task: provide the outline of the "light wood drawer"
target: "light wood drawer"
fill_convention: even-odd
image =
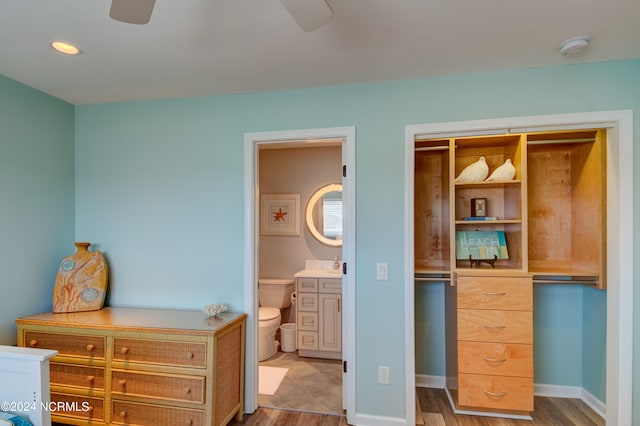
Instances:
[[[61,364],[52,362],[50,365],[50,383],[53,385],[72,386],[84,388],[91,390],[104,390],[104,368],[83,366],[79,365]]]
[[[458,309],[457,313],[458,319],[458,340],[488,342],[497,342],[533,344],[533,333],[532,329],[533,319],[532,311],[477,310],[467,309]]]
[[[472,342],[458,341],[458,365],[460,373],[486,374],[495,375],[527,377],[533,377],[533,346],[521,344],[489,343]]]
[[[459,374],[458,404],[462,407],[479,407],[502,410],[533,411],[533,378],[482,375],[464,374]]]
[[[318,312],[299,312],[297,320],[297,330],[305,331],[318,331]]]
[[[342,289],[342,279],[319,279],[318,292],[323,293],[341,293]]]
[[[318,292],[318,278],[298,278],[296,283],[297,287],[297,292]]]
[[[460,276],[457,280],[457,298],[458,308],[481,309],[522,310],[532,310],[533,305],[532,286],[532,279],[527,277],[478,277]]]
[[[157,364],[206,368],[206,343],[168,341],[137,339],[114,338],[114,349],[113,360],[146,363],[153,363]]]
[[[143,404],[113,400],[111,418],[113,424],[134,425],[142,425],[146,426],[151,425],[176,426],[204,426],[204,412],[200,410],[196,410],[147,404]]]
[[[300,350],[318,350],[318,333],[316,332],[302,331],[298,331],[297,336],[297,340],[298,344],[297,348]]]
[[[296,306],[298,311],[316,311],[317,313],[318,307],[318,294],[308,293],[297,293],[297,302]]]
[[[54,392],[51,392],[50,397],[55,409],[50,411],[53,417],[62,416],[72,418],[90,419],[98,421],[104,420],[104,400],[100,398],[85,397]]]
[[[117,370],[112,370],[112,379],[111,384],[112,394],[121,395],[133,395],[145,397],[168,399],[180,401],[187,401],[191,402],[204,403],[204,395],[205,377],[196,376],[168,375]]]
[[[31,331],[25,331],[25,345],[28,347],[44,349],[53,349],[57,350],[59,356],[63,356],[68,355],[72,356],[89,357],[104,359],[105,355],[105,338],[102,336],[89,336],[70,334],[62,334]]]

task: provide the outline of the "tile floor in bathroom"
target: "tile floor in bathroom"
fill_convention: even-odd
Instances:
[[[280,408],[328,414],[343,415],[342,404],[342,361],[325,359],[298,357],[297,352],[286,353],[278,351],[273,357],[259,364],[268,366],[289,368],[288,372],[274,395],[259,395],[259,406],[267,408]]]

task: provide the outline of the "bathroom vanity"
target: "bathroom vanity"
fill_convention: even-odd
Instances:
[[[298,356],[307,357],[333,359],[342,359],[342,286],[341,269],[315,269],[307,268],[295,274],[297,302],[296,308],[297,340]]]

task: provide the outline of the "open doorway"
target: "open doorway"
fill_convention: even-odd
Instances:
[[[352,412],[354,369],[343,369],[344,364],[353,366],[354,340],[354,278],[348,267],[355,257],[354,248],[354,153],[355,131],[352,127],[278,132],[253,133],[245,135],[245,193],[247,204],[245,246],[245,305],[249,316],[247,327],[245,411],[253,412],[259,405],[335,414],[345,413],[348,417]],[[325,360],[320,353],[310,352],[301,357],[297,348],[300,337],[296,329],[293,343],[290,328],[277,330],[276,339],[281,347],[272,354],[265,354],[260,326],[265,324],[259,314],[258,282],[261,277],[295,282],[296,271],[305,270],[307,260],[329,261],[347,264],[346,274],[335,274],[336,279],[342,283],[342,292],[337,303],[329,301],[327,306],[340,306],[340,325],[339,348]],[[317,188],[331,184],[342,184],[342,247],[320,244],[308,230],[305,221],[305,207]],[[341,400],[330,402],[330,407],[309,404],[309,397],[302,398],[299,403],[292,396],[309,387],[296,378],[296,371],[315,371],[322,376],[328,374],[337,375]],[[285,226],[285,234],[263,232],[264,206],[270,200],[276,203],[283,197],[288,199],[283,205],[285,214],[290,207],[296,220]],[[259,395],[261,366],[287,369],[274,395]],[[293,294],[292,305],[281,308],[280,322],[283,327],[295,325],[297,318],[297,297]],[[337,203],[328,201],[325,209],[336,209]],[[335,226],[328,225],[327,234],[336,233]],[[336,394],[335,390],[327,389],[324,392]],[[325,382],[337,382],[328,377]]]

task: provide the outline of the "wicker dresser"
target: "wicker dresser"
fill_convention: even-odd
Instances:
[[[209,318],[197,311],[125,308],[105,308],[98,311],[70,313],[44,313],[16,319],[19,346],[54,349],[60,353],[50,363],[51,399],[59,404],[52,416],[52,421],[75,425],[128,425],[199,426],[226,425],[232,418],[242,419],[243,405],[245,313],[225,313]]]

